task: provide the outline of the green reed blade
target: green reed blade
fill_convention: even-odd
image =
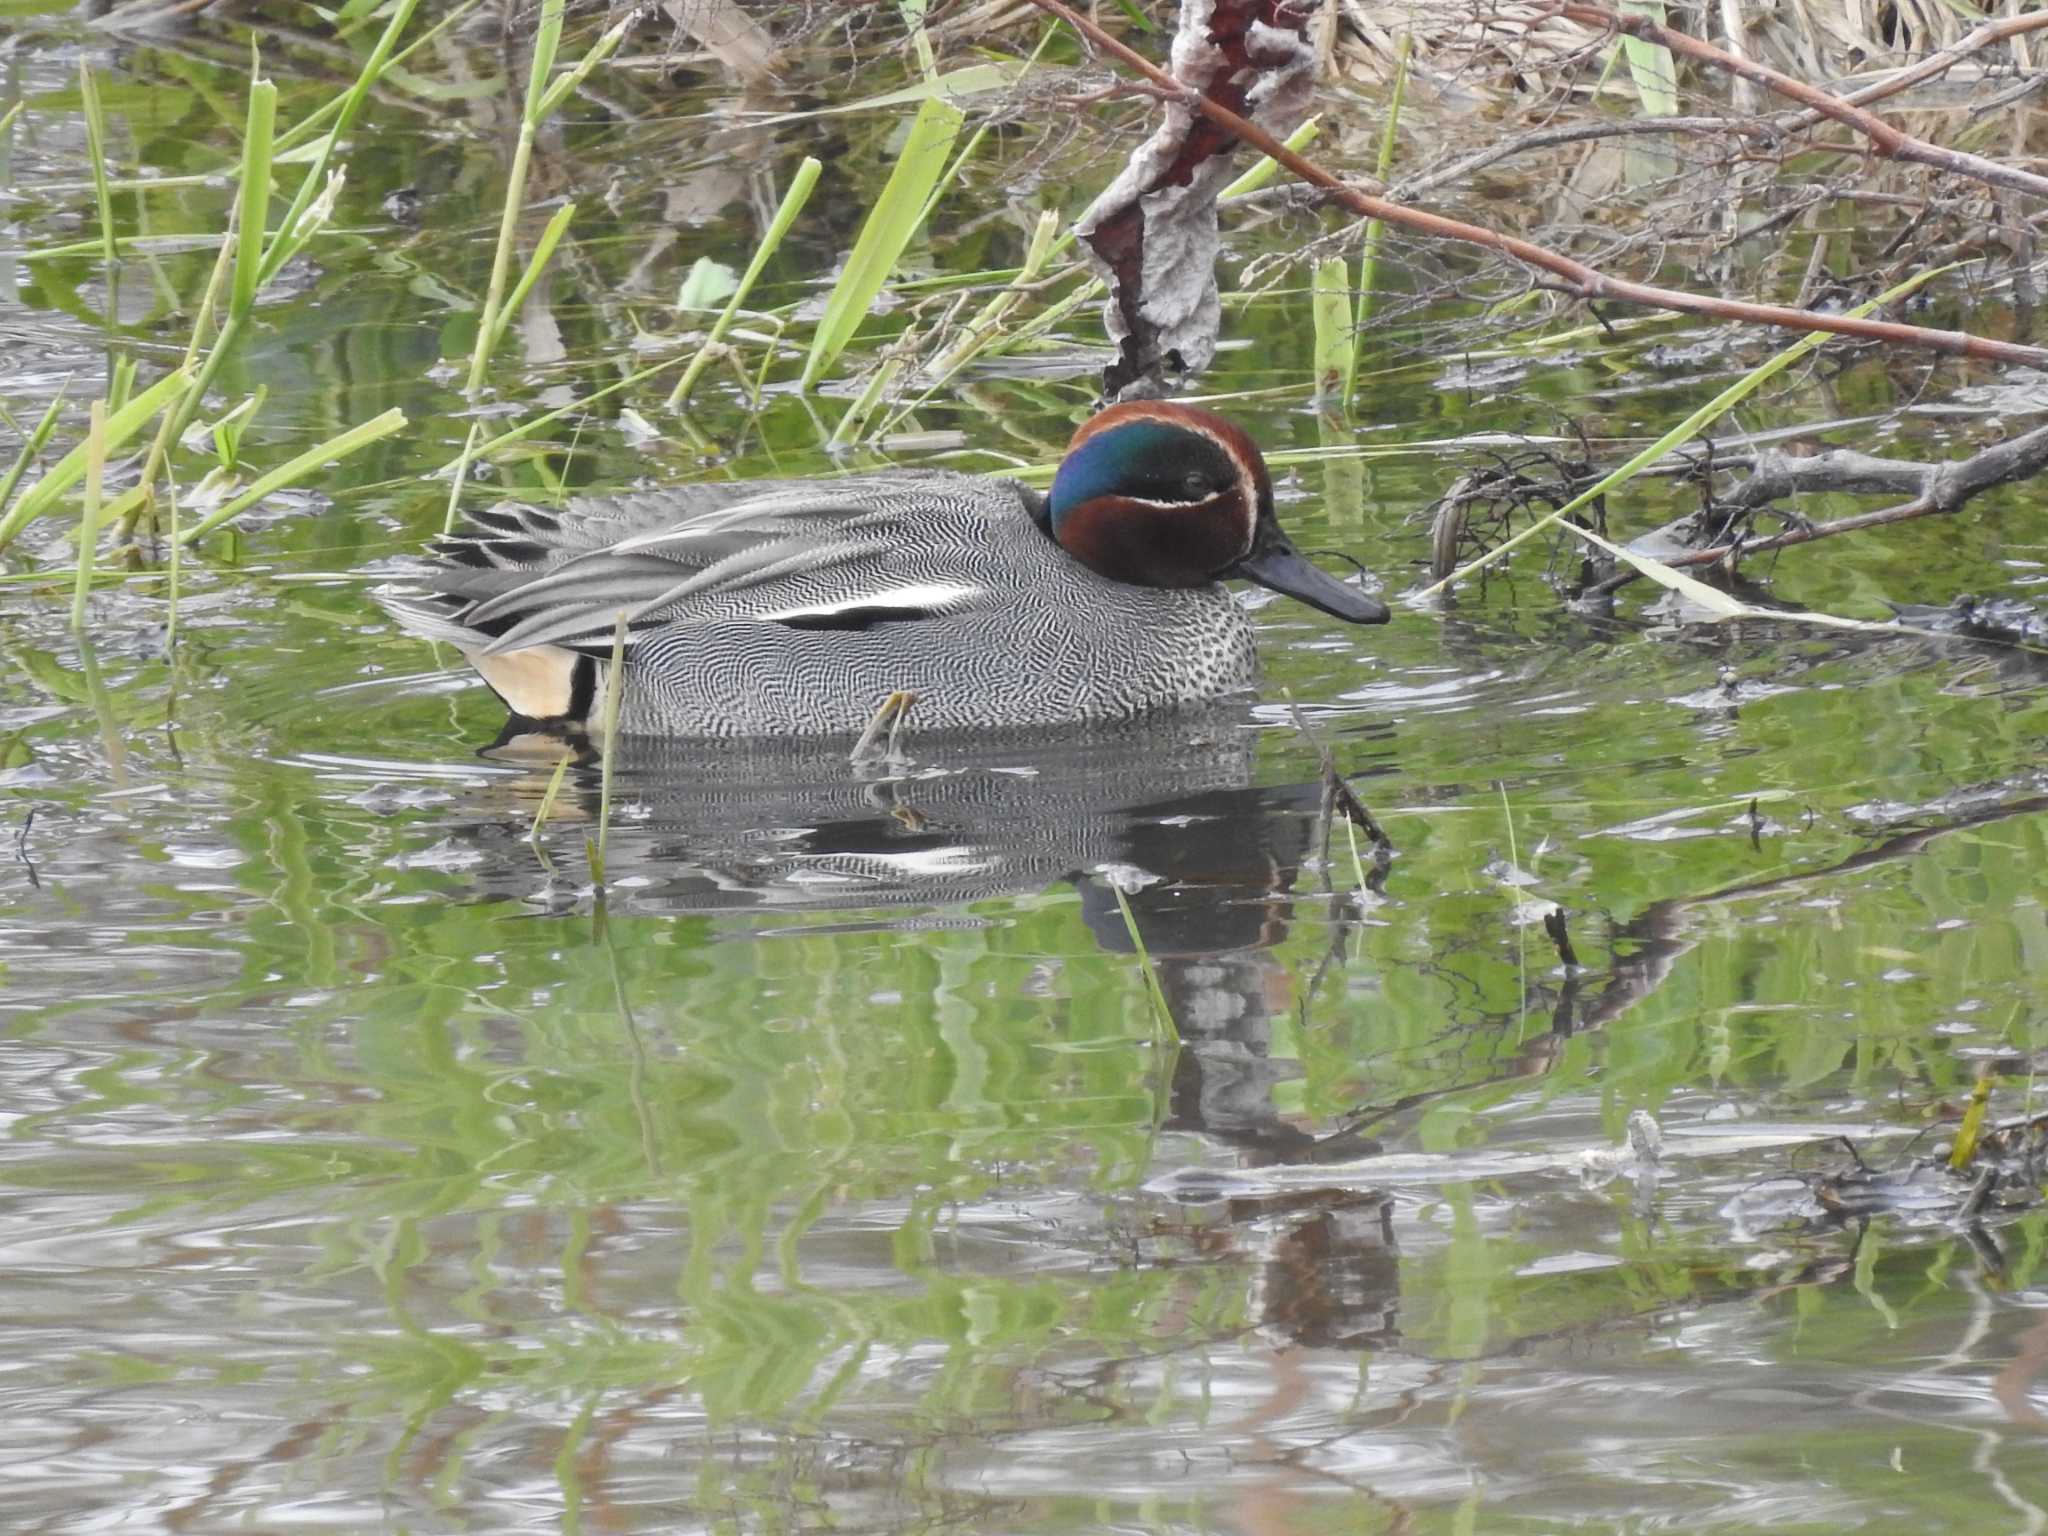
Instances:
[[[1255,164],[1225,187],[1219,195],[1218,201],[1228,201],[1246,196],[1270,183],[1279,170],[1278,162],[1262,155]],[[1319,136],[1320,114],[1306,119],[1284,142],[1286,148],[1297,152],[1303,151]]]
[[[415,54],[428,47],[480,5],[483,0],[464,0],[451,9],[416,39],[380,62],[379,77],[395,79],[403,73],[398,67]],[[303,145],[317,133],[330,117],[337,117],[349,103],[348,93],[330,100],[277,137],[276,150],[280,159],[288,151]],[[372,87],[378,82],[373,79],[365,89]],[[377,56],[373,48],[372,60]]]
[[[0,481],[0,512],[4,512],[20,479],[27,467],[46,445],[53,434],[59,410],[73,380],[66,378],[35,427],[27,436],[14,461]]]
[[[247,315],[253,308],[260,281],[270,189],[274,130],[278,92],[275,83],[252,74],[250,86],[238,199],[238,241],[233,280],[230,292],[230,311],[238,316]]]
[[[1642,116],[1676,116],[1679,110],[1674,61],[1670,52],[1661,45],[1624,34],[1620,40],[1630,72],[1638,93]],[[1622,0],[1621,9],[1625,12],[1648,17],[1660,23],[1665,20],[1665,6],[1661,0]]]
[[[526,121],[537,124],[540,119],[540,104],[545,95],[558,51],[563,23],[564,0],[542,0],[540,19],[534,33],[528,80],[524,96],[524,115]]]
[[[319,142],[314,161],[281,222],[280,231],[295,229],[313,200],[327,184],[328,165],[342,138],[346,135],[367,95],[384,73],[391,60],[397,40],[414,13],[419,0],[399,0],[392,15],[351,86],[334,104],[335,121]],[[280,240],[265,254],[258,283],[269,281],[291,256]],[[273,142],[273,155],[292,136],[288,133]]]
[[[589,853],[594,883],[601,888],[604,884],[615,764],[621,709],[624,652],[628,626],[628,611],[622,608],[617,615],[602,710],[602,753],[599,819],[596,842]]]
[[[529,833],[529,841],[538,848],[543,829],[549,817],[569,768],[575,757],[575,753],[565,748],[549,780],[535,814]]]
[[[565,233],[576,212],[577,205],[573,201],[565,204],[553,215],[536,243],[533,253],[496,318],[495,332],[485,344],[485,352],[494,352]]]
[[[1341,408],[1348,399],[1357,355],[1348,262],[1340,255],[1319,262],[1313,272],[1312,301],[1314,387],[1318,397]]]
[[[1346,408],[1350,407],[1370,322],[1376,289],[1379,252],[1384,239],[1385,227],[1382,220],[1370,219],[1365,228],[1360,265],[1360,279],[1356,318],[1355,347],[1360,356],[1353,359],[1350,367],[1344,401]],[[1377,174],[1382,183],[1388,178],[1394,157],[1412,50],[1412,36],[1404,32],[1399,40],[1394,77],[1378,153]]]
[[[408,423],[404,412],[395,406],[372,420],[335,435],[258,478],[251,486],[180,534],[182,542],[194,542],[275,490],[294,484],[327,463],[349,455],[372,442],[395,433]]]
[[[175,475],[167,475],[165,481],[169,529],[167,616],[164,646],[166,653],[174,653],[178,637],[179,608],[182,586],[182,548],[179,501]]]
[[[799,386],[808,392],[841,354],[916,231],[929,197],[941,176],[965,117],[957,108],[935,98],[921,105],[892,173],[860,233],[817,327]]]
[[[81,61],[79,75],[89,154],[100,227],[100,243],[103,260],[111,267],[117,256],[106,153],[106,124],[94,73],[89,64]]]
[[[92,580],[98,536],[100,505],[107,448],[107,412],[105,399],[96,399],[91,403],[86,453],[86,479],[79,539],[79,549],[70,618],[71,627],[75,632],[84,629],[87,600]]]
[[[572,93],[579,88],[592,71],[619,46],[632,24],[630,17],[607,30],[576,64],[544,91],[539,101],[537,122],[553,114]]]
[[[107,399],[109,411],[119,411],[132,397],[139,361],[134,355],[123,355],[114,359],[110,372]]]
[[[1124,888],[1113,873],[1101,877],[1109,884],[1113,892],[1135,955],[1138,961],[1152,1013],[1156,1039],[1173,1042],[1177,1037],[1172,1013],[1155,965],[1146,945]]]
[[[506,292],[519,218],[522,212],[533,147],[540,125],[621,42],[631,21],[622,22],[608,30],[571,70],[550,85],[561,34],[563,0],[545,0],[537,29],[521,124],[508,177],[496,248],[465,389],[473,394],[482,388],[489,358],[567,224],[560,213],[551,223],[535,256],[509,299]]]
[[[677,410],[688,396],[759,277],[810,198],[823,169],[819,160],[807,156],[800,164],[769,225],[725,307],[667,399],[668,408]]]
[[[54,505],[87,470],[87,448],[81,445],[71,450],[29,488],[0,520],[0,549],[5,549],[30,522]],[[190,369],[181,369],[161,379],[106,419],[105,452],[115,452],[193,381]]]

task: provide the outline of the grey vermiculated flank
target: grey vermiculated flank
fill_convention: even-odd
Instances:
[[[1030,492],[1013,481],[945,472],[900,473],[823,482],[749,482],[577,500],[559,512],[506,502],[478,515],[385,601],[411,627],[472,650],[549,644],[608,659],[618,610],[631,610],[621,728],[633,733],[682,737],[857,732],[892,690],[918,694],[911,724],[922,730],[1119,719],[1217,697],[1249,683],[1257,668],[1250,623],[1221,585],[1171,591],[1110,581],[1071,558],[1033,520]]]

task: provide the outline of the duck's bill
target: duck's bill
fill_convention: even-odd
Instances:
[[[1236,564],[1231,573],[1296,599],[1338,619],[1361,624],[1387,623],[1391,614],[1384,604],[1319,569],[1286,543],[1276,540],[1255,551]]]

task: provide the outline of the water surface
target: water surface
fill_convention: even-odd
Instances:
[[[446,656],[393,630],[354,573],[435,531],[470,411],[534,413],[611,382],[696,324],[668,302],[698,255],[740,263],[799,156],[820,154],[834,179],[768,275],[775,304],[829,274],[890,163],[897,111],[738,127],[722,76],[609,75],[542,144],[535,198],[577,197],[580,216],[479,408],[458,391],[497,220],[517,71],[475,35],[445,40],[366,110],[336,231],[288,275],[219,398],[269,391],[244,452],[262,465],[397,404],[415,424],[211,542],[191,566],[173,653],[158,585],[101,588],[82,645],[57,581],[0,599],[0,771],[11,856],[1,863],[0,1411],[17,1529],[994,1531],[2035,1530],[2047,1523],[2045,1218],[2014,1191],[1969,1223],[1939,1169],[1865,1213],[1838,1198],[1857,1162],[1901,1168],[1945,1140],[1981,1071],[2017,1116],[2048,1027],[2048,710],[2039,658],[1975,644],[1688,619],[1633,592],[1612,618],[1565,609],[1540,562],[1372,631],[1257,598],[1265,686],[1209,716],[1028,742],[913,742],[910,766],[854,773],[832,753],[628,751],[602,904],[585,862],[599,780],[577,766],[531,842],[553,756],[490,750],[502,713]],[[30,422],[70,376],[64,442],[115,352],[161,369],[178,355],[230,201],[247,36],[214,23],[109,35],[60,7],[14,6],[0,303],[0,404]],[[1400,593],[1427,557],[1419,512],[1480,455],[1443,440],[1581,421],[1603,442],[1661,431],[1720,381],[1594,341],[1492,385],[1390,333],[1354,437],[1386,457],[1308,458],[1282,474],[1283,514],[1306,547],[1343,546]],[[607,404],[544,432],[475,496],[833,469],[820,443],[852,391],[706,389],[686,427],[658,413],[665,380],[625,397],[665,432],[646,442]],[[2048,539],[2024,488],[1938,521],[1784,557],[1768,573],[1776,598],[1864,617],[1973,589],[2048,600]],[[1085,313],[1050,360],[966,378],[917,412],[901,464],[1048,463],[1093,399]],[[913,256],[933,272],[1013,265],[1040,205],[1072,212],[1105,174],[1102,149],[1013,127],[993,135]],[[1868,358],[1808,376],[1753,408],[1752,430],[1879,412],[1875,449],[1941,455],[1978,440],[1982,414],[1907,415],[1923,379]],[[92,257],[32,258],[94,228],[75,71],[96,61],[127,173],[199,179],[116,198],[123,231],[156,241],[108,282]],[[1309,364],[1305,294],[1235,308],[1219,391],[1299,386]],[[291,122],[339,89],[361,48],[274,30],[264,55]],[[1383,881],[1341,821],[1327,839],[1317,749],[1292,724],[1286,689],[1396,845]],[[1351,444],[1295,387],[1230,406],[1271,450]],[[1589,1175],[1638,1110],[1664,1131],[1656,1177]],[[790,64],[798,102],[847,97],[848,64],[828,38]],[[1229,267],[1303,239],[1300,219],[1263,214],[1234,236]],[[1635,531],[1683,503],[1655,487],[1610,510]],[[64,528],[39,524],[14,568],[69,560]],[[1541,923],[1561,905],[1583,969],[1567,972]]]

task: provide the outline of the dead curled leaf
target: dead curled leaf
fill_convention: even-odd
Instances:
[[[1104,321],[1119,354],[1104,374],[1104,394],[1110,400],[1163,395],[1171,378],[1201,372],[1214,357],[1221,316],[1214,268],[1220,245],[1215,200],[1230,178],[1234,138],[1179,100],[1168,100],[1163,122],[1079,221],[1078,230],[1111,290]],[[1315,7],[1300,0],[1184,0],[1169,67],[1175,79],[1284,139],[1306,115],[1311,103],[1316,58],[1306,30]]]

